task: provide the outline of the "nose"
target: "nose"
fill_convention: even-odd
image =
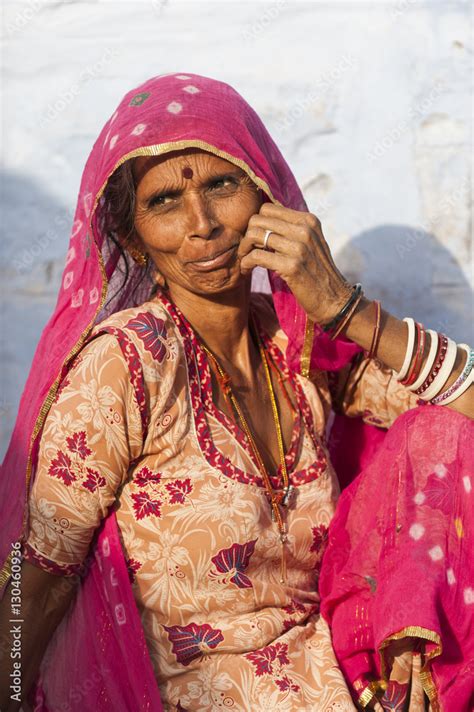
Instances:
[[[207,240],[214,238],[214,231],[219,224],[213,214],[212,207],[206,197],[198,193],[192,193],[187,196],[186,206],[187,218],[187,234],[188,238],[193,239],[197,238]]]

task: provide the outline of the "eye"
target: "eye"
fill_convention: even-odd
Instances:
[[[211,189],[217,189],[236,185],[236,182],[234,178],[229,176],[225,176],[225,177],[218,179],[211,184]]]
[[[148,202],[148,206],[151,207],[157,206],[161,206],[165,204],[164,202],[167,198],[172,196],[164,195],[159,195],[157,196],[153,196]]]

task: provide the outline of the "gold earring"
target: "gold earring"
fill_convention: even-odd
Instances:
[[[143,252],[135,246],[131,245],[127,247],[128,251],[135,263],[143,267],[147,265],[149,257],[147,253]]]

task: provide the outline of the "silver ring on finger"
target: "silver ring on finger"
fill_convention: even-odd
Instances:
[[[263,249],[265,250],[269,250],[268,245],[269,238],[272,232],[271,230],[266,230],[264,237],[263,245]]]

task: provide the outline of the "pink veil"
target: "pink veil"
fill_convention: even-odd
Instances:
[[[59,385],[74,358],[88,338],[92,327],[113,313],[148,300],[153,285],[142,268],[129,260],[127,285],[118,291],[123,275],[119,265],[120,252],[103,231],[104,186],[119,165],[137,155],[156,155],[191,146],[203,148],[243,168],[271,201],[299,210],[308,209],[294,176],[257,114],[229,84],[191,73],[174,73],[155,77],[126,94],[94,143],[83,173],[57,305],[39,341],[0,478],[0,513],[3,531],[0,553],[2,565],[0,585],[5,586],[11,574],[11,545],[26,536],[28,520],[28,493],[35,475],[35,466],[42,427]],[[144,701],[140,709],[160,710],[159,696],[119,544],[115,515],[111,511],[96,534],[78,596],[56,632],[45,657],[36,689],[36,709],[136,709],[136,699]],[[310,323],[283,281],[273,274],[269,277],[278,318],[289,339],[287,355],[290,366],[307,376],[311,368],[339,369],[361,349],[343,338],[333,342]],[[66,664],[73,656],[74,666]]]

